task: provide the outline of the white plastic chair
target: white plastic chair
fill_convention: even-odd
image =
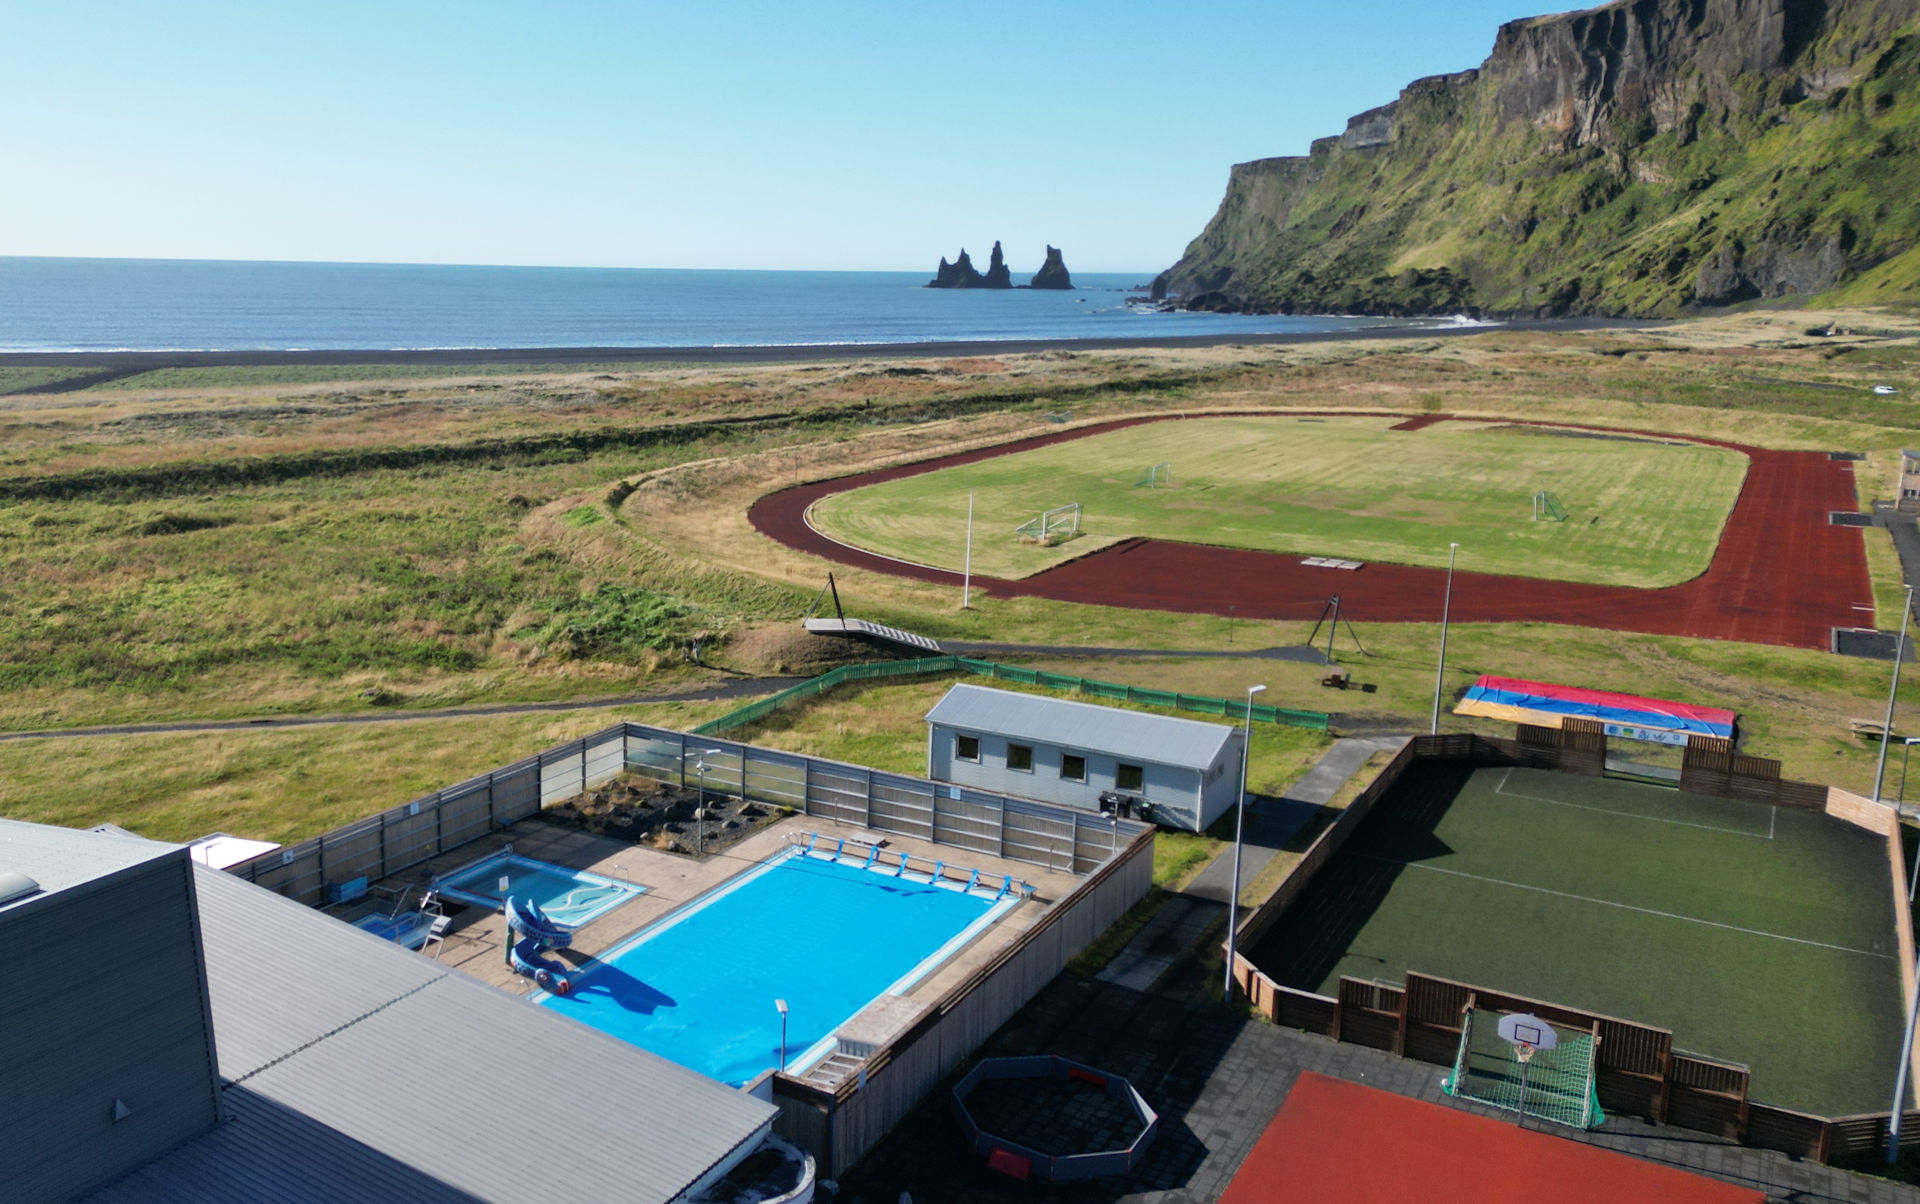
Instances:
[[[440,947],[444,945],[445,935],[452,922],[452,917],[443,914],[435,918],[422,945],[421,952],[425,953],[428,946],[435,946],[434,957],[438,960],[440,953]]]

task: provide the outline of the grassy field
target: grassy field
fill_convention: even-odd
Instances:
[[[926,773],[926,713],[957,680],[986,685],[980,678],[966,675],[844,688],[814,700],[787,707],[754,724],[727,732],[727,738],[909,774]],[[1277,796],[1312,765],[1332,742],[1330,736],[1302,729],[1258,723],[1254,726],[1248,785],[1251,793]],[[1206,720],[1205,716],[1099,700],[1103,706]],[[992,688],[1056,696],[1058,692],[996,680]]]
[[[1526,428],[1450,423],[1409,432],[1389,432],[1393,419],[1258,417],[1151,424],[875,485],[825,499],[813,509],[815,525],[837,539],[887,554],[958,570],[962,566],[969,496],[976,508],[972,568],[982,574],[1016,578],[1121,539],[1136,536],[1372,561],[1445,566],[1450,541],[1470,547],[1475,571],[1636,586],[1667,586],[1705,570],[1745,473],[1745,458],[1721,448],[1557,436]],[[1082,505],[1081,536],[1047,547],[1015,538],[1013,530],[1045,509],[1075,502]],[[1531,498],[1551,489],[1571,515],[1566,522],[1532,521]],[[1172,463],[1172,483],[1140,487],[1151,465]]]
[[[1815,813],[1536,770],[1448,768],[1429,771],[1395,789],[1252,958],[1287,985],[1331,994],[1340,976],[1396,981],[1411,969],[1670,1028],[1679,1049],[1750,1064],[1754,1099],[1829,1116],[1881,1108],[1891,1092],[1892,1063],[1880,1053],[1898,1045],[1903,1015],[1884,842],[1878,836]]]
[[[728,704],[702,703],[344,725],[321,725],[290,729],[13,740],[0,742],[0,814],[12,819],[79,827],[110,821],[153,839],[183,841],[214,832],[287,843],[301,840],[625,719],[686,728],[724,711]]]
[[[1894,315],[1762,312],[1677,324],[1655,333],[1544,334],[1496,330],[1465,339],[1101,351],[945,360],[551,371],[519,366],[369,377],[364,368],[225,370],[134,380],[68,394],[0,397],[0,728],[611,698],[706,677],[678,659],[683,640],[705,631],[708,659],[738,673],[816,672],[832,663],[793,624],[831,567],[756,535],[744,512],[768,488],[1056,430],[1041,414],[1071,408],[1075,421],[1211,409],[1352,408],[1552,419],[1740,438],[1772,447],[1861,450],[1861,498],[1890,496],[1899,446],[1914,443],[1920,342]],[[131,814],[142,830],[189,835],[223,824],[252,834],[310,832],[469,772],[466,761],[428,779],[404,776],[440,743],[455,757],[467,728],[451,724],[406,741],[334,744],[309,736],[129,739],[106,745],[115,776],[95,783],[79,743],[0,747],[0,812],[82,821]],[[1747,751],[1786,760],[1788,775],[1870,790],[1874,750],[1846,736],[1847,717],[1880,713],[1887,666],[1809,652],[1527,625],[1454,625],[1448,694],[1484,670],[1723,704],[1741,711]],[[851,613],[954,639],[1230,651],[1300,642],[1307,626],[980,596],[963,612],[954,589],[844,569],[838,584]],[[1226,697],[1263,680],[1278,704],[1340,711],[1348,724],[1423,731],[1432,688],[1433,627],[1374,625],[1354,614],[1374,657],[1352,659],[1365,690],[1323,691],[1309,667],[1261,660],[1061,660],[1044,668]],[[302,760],[341,784],[319,810],[286,767]],[[1898,566],[1880,545],[1869,562],[1883,603]],[[1174,501],[1187,486],[1188,459],[1152,454],[1128,468],[1123,493],[1146,461],[1176,458]],[[1803,331],[1832,323],[1858,335],[1810,341]],[[1920,704],[1920,675],[1907,675],[1902,714]],[[1880,399],[1867,386],[1885,378],[1906,392]],[[831,738],[850,748],[868,716]],[[520,736],[487,753],[527,751]]]

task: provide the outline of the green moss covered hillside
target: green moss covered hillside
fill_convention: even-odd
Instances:
[[[1492,54],[1478,70],[1415,81],[1391,103],[1351,118],[1346,133],[1314,142],[1309,155],[1237,164],[1218,212],[1177,263],[1155,281],[1155,295],[1195,309],[1309,312],[1663,316],[1761,298],[1823,295],[1854,302],[1920,302],[1920,0],[1621,0],[1587,11],[1514,22],[1500,28]]]

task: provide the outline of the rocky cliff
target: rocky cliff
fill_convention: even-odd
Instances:
[[[1308,155],[1236,164],[1220,209],[1177,264],[1154,281],[1154,293],[1200,309],[1400,314],[1456,312],[1659,315],[1756,298],[1839,291],[1849,300],[1920,297],[1920,0],[1618,0],[1591,10],[1508,23],[1480,69],[1414,81],[1393,102],[1351,118],[1344,133],[1314,142]]]
[[[1070,275],[1064,263],[1062,252],[1049,244],[1046,249],[1046,258],[1040,270],[1032,277],[1028,287],[1035,289],[1070,290],[1074,288]]]

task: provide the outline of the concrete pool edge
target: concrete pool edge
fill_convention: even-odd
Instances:
[[[514,863],[537,870],[552,871],[582,884],[614,888],[621,893],[575,918],[566,921],[569,927],[580,928],[606,915],[618,907],[648,892],[646,885],[543,861],[513,852],[510,847],[471,861],[433,879],[432,888],[443,898],[497,912],[504,907],[505,898],[494,898],[463,889],[452,883],[478,874],[486,868]]]
[[[1017,892],[991,898],[947,880],[937,881],[915,875],[904,880],[915,884],[956,893],[985,904],[985,910],[892,982],[833,1025],[825,1036],[788,1060],[779,1070],[789,1074],[802,1073],[832,1051],[839,1038],[839,1029],[882,997],[903,995],[955,957],[1024,900]],[[710,888],[593,956],[576,970],[575,983],[582,982],[603,964],[609,964],[794,859],[813,860],[890,879],[898,876],[824,852],[812,853],[796,845],[789,845]],[[539,989],[524,998],[536,1005],[549,1008],[554,992]],[[745,1091],[751,1080],[729,1085]]]

